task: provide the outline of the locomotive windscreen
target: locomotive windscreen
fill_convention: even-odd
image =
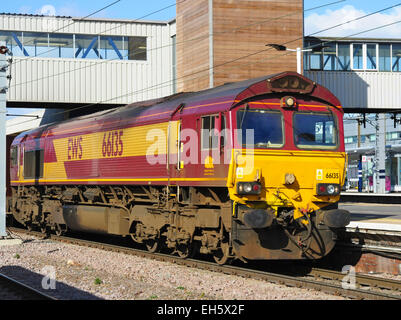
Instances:
[[[338,132],[335,118],[333,114],[329,113],[305,113],[299,112],[294,114],[294,136],[295,144],[300,148],[322,148],[333,149],[337,148],[338,140]]]
[[[238,139],[242,141],[243,146],[247,148],[267,148],[282,147],[284,143],[283,120],[283,114],[279,111],[274,111],[250,109],[246,109],[244,110],[239,110],[237,114],[238,129],[240,129]],[[252,137],[253,141],[249,141]],[[253,136],[251,130],[253,130]]]

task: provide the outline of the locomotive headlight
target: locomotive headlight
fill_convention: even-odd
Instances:
[[[245,185],[244,183],[244,190],[247,194],[248,193],[252,192],[252,185],[250,183],[246,183]]]
[[[262,187],[260,183],[258,182],[239,182],[237,186],[237,193],[241,195],[258,195],[261,193],[262,189]]]
[[[333,195],[335,192],[335,186],[333,185],[328,185],[327,188],[327,193],[331,195]]]
[[[288,97],[290,98],[287,98],[286,103],[288,107],[290,107],[294,106],[295,102],[293,98],[292,97]]]
[[[323,195],[336,196],[340,194],[340,185],[336,184],[318,184],[317,187],[317,194],[319,195]]]
[[[281,99],[281,107],[284,108],[295,108],[296,106],[296,100],[295,98],[290,96],[286,96]]]

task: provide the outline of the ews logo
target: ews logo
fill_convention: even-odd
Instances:
[[[83,156],[83,151],[82,144],[83,138],[81,137],[73,137],[68,140],[68,160],[81,160]]]

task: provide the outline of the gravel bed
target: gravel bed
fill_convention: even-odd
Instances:
[[[46,284],[51,285],[50,279],[43,280],[43,276],[54,270],[56,277],[56,289],[45,290],[46,293],[59,299],[70,300],[80,299],[137,300],[271,300],[344,300],[344,298],[302,288],[292,288],[261,281],[180,266],[170,263],[96,249],[61,243],[48,240],[40,240],[32,236],[20,235],[26,242],[21,245],[0,247],[0,272],[21,281],[42,291],[42,281]]]

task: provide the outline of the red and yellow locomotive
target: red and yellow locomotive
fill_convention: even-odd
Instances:
[[[184,93],[161,99],[134,104],[42,127],[19,135],[12,144],[10,170],[12,194],[9,210],[18,221],[29,228],[37,227],[46,232],[53,230],[60,234],[68,230],[128,236],[145,245],[151,251],[170,249],[184,258],[196,252],[213,255],[216,261],[222,264],[231,259],[316,259],[326,255],[334,248],[336,229],[345,227],[349,222],[349,213],[336,207],[345,177],[346,156],[343,135],[343,111],[337,98],[326,89],[297,73],[287,72],[279,74],[227,85],[196,93]]]

